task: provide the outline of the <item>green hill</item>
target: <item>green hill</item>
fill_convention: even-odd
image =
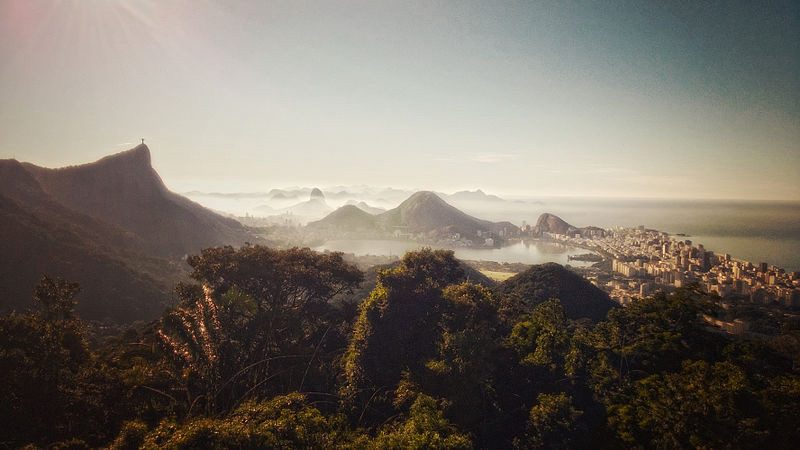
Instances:
[[[609,310],[618,305],[604,292],[573,272],[556,263],[547,263],[533,266],[529,269],[512,277],[501,283],[495,288],[495,292],[506,310],[512,314],[516,314],[528,312],[537,305],[551,298],[556,298],[560,300],[567,316],[572,319],[588,318],[594,321],[599,321],[604,319]]]

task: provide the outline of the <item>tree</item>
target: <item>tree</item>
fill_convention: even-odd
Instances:
[[[565,358],[570,341],[567,331],[568,323],[566,316],[559,300],[552,299],[539,304],[535,307],[529,317],[515,324],[507,341],[509,346],[515,349],[520,356],[522,363],[545,368],[551,371],[563,368]]]
[[[34,290],[35,310],[27,314],[13,313],[0,319],[0,382],[4,386],[0,393],[0,420],[3,424],[0,433],[0,442],[51,442],[69,435],[73,426],[70,422],[82,413],[75,409],[78,403],[75,393],[80,371],[91,361],[83,323],[74,316],[75,296],[80,290],[77,284],[44,276]]]
[[[335,374],[331,369],[335,352],[344,345],[343,332],[348,328],[329,301],[332,297],[352,289],[362,281],[361,271],[343,261],[341,253],[317,253],[307,249],[278,250],[260,246],[245,246],[238,250],[228,247],[209,248],[187,260],[193,269],[192,277],[203,286],[181,286],[182,303],[162,318],[159,334],[166,349],[182,372],[191,412],[199,408],[207,413],[228,411],[247,398],[258,398],[299,390],[329,392],[335,383]]]
[[[47,321],[67,321],[75,318],[74,313],[74,309],[77,304],[75,297],[80,291],[79,283],[69,282],[59,278],[54,280],[45,275],[40,281],[35,288],[33,297],[38,316]]]
[[[609,420],[624,441],[631,443],[647,443],[660,448],[725,448],[733,441],[746,448],[753,443],[755,420],[746,409],[741,408],[743,396],[748,389],[747,380],[741,369],[728,362],[710,364],[704,361],[686,361],[679,372],[653,375],[636,382],[631,400],[611,407]]]
[[[693,290],[682,289],[670,294],[659,293],[652,297],[639,300],[624,308],[616,308],[609,313],[607,321],[599,323],[589,339],[596,353],[588,368],[593,375],[590,384],[603,395],[613,390],[621,388],[627,383],[651,374],[679,370],[684,359],[709,359],[724,347],[724,338],[706,332],[702,316],[713,311],[713,306],[705,295]]]
[[[424,394],[419,394],[410,409],[409,415],[406,420],[395,425],[390,425],[382,429],[374,441],[368,447],[376,449],[469,449],[473,446],[468,436],[462,433],[445,418],[442,404],[431,397]]]
[[[345,383],[340,392],[358,418],[373,417],[377,424],[394,414],[391,396],[405,371],[413,375],[425,372],[425,364],[436,355],[440,332],[437,326],[443,306],[442,290],[449,285],[459,282],[463,276],[463,272],[452,251],[425,249],[405,254],[398,266],[379,272],[377,286],[362,304],[344,360]]]
[[[577,420],[583,413],[573,407],[571,397],[564,392],[555,394],[542,393],[538,396],[536,404],[530,410],[528,428],[526,434],[523,438],[515,440],[515,447],[534,449],[538,448],[559,449],[573,448],[574,437]]]
[[[148,435],[143,435],[141,424],[130,424],[123,431],[112,448],[134,447],[187,449],[200,448],[236,448],[241,449],[294,448],[324,449],[345,446],[352,440],[351,433],[346,430],[344,419],[337,416],[326,417],[316,408],[307,404],[306,397],[298,393],[292,393],[261,402],[247,401],[223,418],[198,418],[182,423],[167,419]]]
[[[473,430],[477,443],[488,444],[492,441],[489,435],[494,433],[493,427],[500,413],[497,407],[495,391],[496,359],[501,346],[498,337],[499,321],[496,304],[490,291],[481,285],[464,282],[446,287],[442,293],[442,303],[436,328],[439,332],[435,354],[426,362],[426,370],[414,376],[423,391],[447,400],[451,406],[447,417],[463,429]]]

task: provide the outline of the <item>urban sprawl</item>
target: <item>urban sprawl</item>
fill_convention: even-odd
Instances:
[[[597,286],[607,291],[611,297],[623,305],[654,293],[659,290],[666,291],[695,284],[703,291],[716,294],[723,300],[737,300],[766,305],[778,305],[789,308],[800,307],[800,272],[788,272],[781,268],[762,262],[757,264],[734,258],[727,254],[717,254],[704,248],[702,244],[695,245],[691,240],[641,226],[636,228],[590,229],[580,231],[570,235],[543,233],[541,238],[559,241],[567,245],[588,249],[601,254],[610,260],[610,264],[598,264],[583,270],[585,276]],[[741,332],[746,323],[726,324],[717,324],[729,332]]]

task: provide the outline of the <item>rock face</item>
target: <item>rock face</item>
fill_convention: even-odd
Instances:
[[[319,199],[323,200],[326,198],[321,190],[317,188],[313,188],[310,194],[310,200]]]
[[[42,168],[26,163],[25,168],[33,175],[45,192],[58,202],[69,208],[134,233],[144,240],[150,253],[161,256],[179,257],[206,247],[227,244],[239,245],[253,238],[243,226],[235,220],[224,217],[168,190],[157,173],[152,167],[149,148],[145,145],[140,145],[130,150],[106,157],[93,163],[57,169]]]
[[[496,286],[495,293],[508,314],[515,315],[528,313],[537,305],[551,298],[556,298],[560,300],[566,314],[571,319],[587,318],[596,321],[603,320],[611,309],[618,305],[604,292],[583,278],[560,265],[555,263],[548,263],[534,266],[524,272],[518,274]]]
[[[558,216],[549,213],[545,213],[540,215],[534,228],[534,234],[541,235],[542,233],[567,234],[573,233],[579,229],[566,222]]]
[[[246,241],[259,242],[236,221],[221,216],[169,191],[151,166],[149,149],[142,145],[131,150],[104,158],[94,163],[60,169],[48,169],[12,160],[0,160],[0,306],[2,310],[26,308],[29,304],[35,284],[44,274],[80,282],[82,291],[79,296],[78,312],[86,319],[110,319],[117,322],[152,319],[158,316],[169,302],[175,283],[185,278],[188,268],[178,259],[185,254],[198,252],[204,247],[223,244],[241,245]]]

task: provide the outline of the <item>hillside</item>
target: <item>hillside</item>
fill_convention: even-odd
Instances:
[[[520,313],[528,312],[537,305],[551,298],[558,298],[561,302],[567,316],[572,319],[588,318],[594,321],[603,320],[609,310],[616,306],[607,294],[576,274],[556,263],[548,263],[534,266],[524,272],[518,274],[496,286],[495,292],[506,310],[514,316]]]
[[[334,302],[339,303],[359,304],[367,298],[377,285],[377,276],[380,271],[397,267],[400,265],[400,261],[387,264],[375,265],[364,270],[364,277],[362,282],[351,292],[342,293],[333,299]],[[458,261],[463,273],[463,278],[459,281],[468,281],[476,284],[480,284],[487,288],[491,289],[495,287],[497,283],[479,271],[462,261]]]
[[[150,319],[159,315],[170,300],[175,283],[185,279],[188,268],[180,259],[183,255],[197,252],[205,247],[223,244],[242,245],[245,241],[258,242],[241,224],[221,216],[169,191],[150,165],[149,148],[139,146],[131,150],[104,158],[94,163],[60,169],[47,169],[14,160],[0,160],[0,254],[4,255],[0,262],[0,310],[23,309],[29,305],[34,285],[44,274],[79,282],[82,288],[78,310],[82,317],[90,319],[109,319],[119,322]]]
[[[23,309],[29,305],[34,286],[43,274],[69,279],[81,283],[82,289],[78,311],[85,318],[96,319],[109,318],[119,322],[156,317],[168,302],[173,284],[182,278],[183,272],[176,264],[142,254],[139,250],[144,244],[136,235],[64,207],[46,194],[22,164],[13,160],[1,160],[0,165],[0,255],[0,285],[3,295],[0,299],[0,310]]]
[[[159,256],[180,257],[205,247],[228,244],[240,244],[253,238],[242,225],[232,219],[224,217],[168,190],[152,166],[149,148],[145,145],[139,145],[133,149],[103,158],[93,163],[57,169],[44,168],[29,164],[23,164],[38,182],[44,192],[63,205],[69,208],[134,233],[143,240],[148,252]]]

